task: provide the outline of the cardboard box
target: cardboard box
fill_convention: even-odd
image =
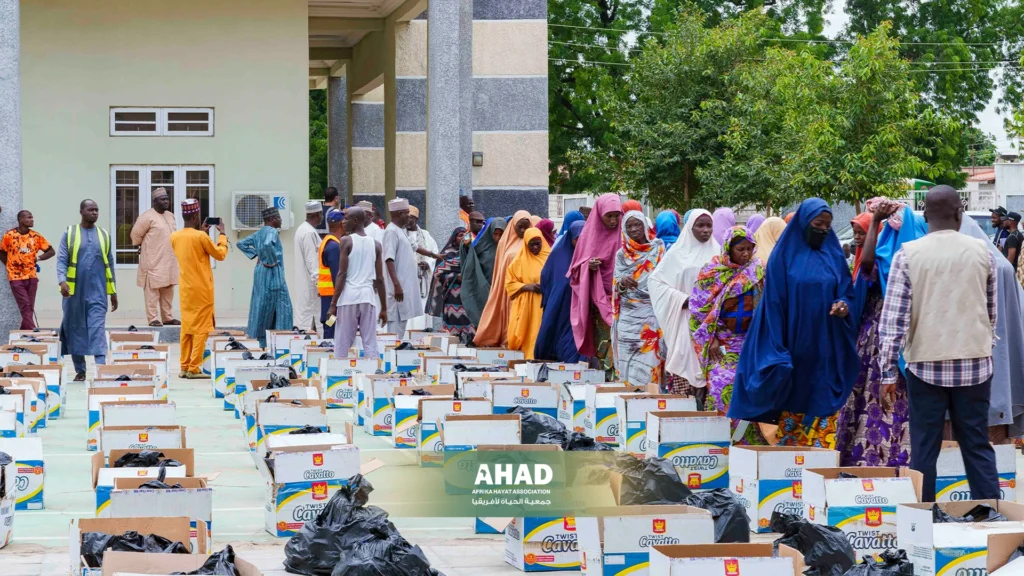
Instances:
[[[398,350],[394,347],[389,347],[385,353],[385,364],[389,363],[387,353],[390,351],[391,355],[391,369],[386,371],[396,372],[421,373],[422,367],[422,358],[429,356],[443,356],[447,353],[436,347],[421,347],[414,349],[402,350]]]
[[[390,375],[365,374],[360,376],[365,383],[364,390],[364,404],[365,408],[363,425],[365,430],[373,436],[391,436],[394,414],[391,398],[396,387],[415,386],[416,380],[412,378],[406,378]]]
[[[360,373],[365,374],[374,374],[380,369],[381,361],[377,358],[343,357],[345,358],[329,358],[321,359],[319,363],[318,372],[323,383],[322,397],[327,401],[329,408],[339,408],[344,407],[355,408],[357,395],[353,375]]]
[[[633,455],[639,458],[644,458],[647,450],[647,413],[652,412],[677,411],[696,412],[696,402],[694,398],[680,395],[662,394],[622,394],[614,396],[614,403],[619,422],[619,426],[617,438],[619,450]]]
[[[912,504],[902,504],[897,507],[897,535],[900,547],[907,551],[909,560],[914,564],[914,575],[961,574],[984,574],[987,568],[988,535],[1024,532],[1024,505],[1012,502],[988,500],[979,501],[944,502],[937,504],[942,510],[955,517],[960,517],[979,504],[986,504],[1007,517],[1008,521],[972,523],[933,523],[932,503]]]
[[[7,469],[11,475],[10,482],[15,510],[42,510],[44,506],[44,496],[45,464],[43,456],[42,438],[0,438],[0,452],[4,452],[10,455],[14,461]],[[0,525],[0,542],[3,541],[2,533],[4,529]]]
[[[335,357],[334,349],[327,347],[319,347],[313,348],[307,347],[304,351],[303,361],[306,368],[305,377],[310,378],[318,377],[320,373],[320,363],[326,359],[330,359]],[[342,357],[356,356],[359,352],[350,352],[346,354]]]
[[[48,352],[47,347],[43,346],[32,349],[27,345],[20,344],[18,345],[6,345],[0,346],[0,367],[5,367],[11,364],[21,364],[26,363],[37,364],[42,364]],[[15,348],[21,348],[27,351],[14,351]]]
[[[467,361],[450,361],[440,360],[438,370],[438,378],[437,383],[442,384],[455,384],[458,386],[460,382],[453,367],[460,364],[468,368],[481,368],[488,367],[493,368],[494,372],[498,372],[505,374],[506,371],[501,368],[492,364],[480,362],[475,360]],[[477,371],[474,375],[481,374]],[[457,356],[469,356],[461,354]],[[467,373],[464,375],[471,375]]]
[[[714,524],[710,511],[682,505],[667,506],[623,506],[596,511],[594,516],[576,518],[581,560],[580,565],[581,573],[588,576],[600,576],[620,574],[645,574],[644,567],[649,561],[650,550],[654,545],[677,544],[710,544],[714,542]]]
[[[4,486],[5,497],[0,500],[0,548],[4,547],[13,539],[13,527],[16,502],[16,493],[15,489],[16,477],[16,463],[13,462],[0,468],[0,481]]]
[[[59,419],[63,417],[66,395],[66,390],[62,382],[63,365],[58,363],[51,363],[38,366],[22,365],[8,365],[5,369],[5,378],[9,374],[14,372],[22,374],[26,377],[40,377],[45,380],[47,388],[47,407],[49,420]]]
[[[512,383],[496,382],[492,386],[493,413],[498,414],[505,414],[515,407],[528,408],[535,412],[544,414],[557,419],[558,415],[558,405],[559,389],[549,383]]]
[[[777,554],[773,553],[773,546],[769,544],[708,544],[704,545],[661,545],[653,547],[650,554],[651,561],[649,571],[650,575],[667,576],[799,576],[804,573],[803,554],[785,545],[780,545]]]
[[[295,534],[305,522],[316,518],[337,489],[347,484],[349,478],[358,473],[366,475],[383,465],[377,459],[360,466],[359,448],[350,443],[338,444],[331,440],[337,434],[324,434],[274,438],[268,448],[267,460],[257,460],[258,467],[267,482],[265,509],[265,527],[268,533],[280,537],[289,537]]]
[[[589,383],[594,384],[606,382],[606,375],[604,370],[590,369],[577,370],[551,371],[548,374],[548,382],[553,384],[574,383]]]
[[[443,449],[446,454],[473,450],[480,445],[500,445],[521,444],[521,420],[518,414],[490,415],[451,415],[445,416],[441,423],[441,438],[443,445]]]
[[[241,419],[241,403],[245,393],[250,390],[253,382],[259,380],[268,382],[272,375],[292,381],[298,379],[291,379],[291,368],[287,366],[275,365],[271,366],[245,365],[235,367],[233,378],[229,377],[229,387],[228,394],[225,398],[225,406],[230,405],[235,414],[236,419]]]
[[[318,348],[325,345],[333,347],[334,339],[320,339],[315,333],[311,335],[295,336],[288,341],[289,359],[291,367],[295,369],[296,373],[301,376],[306,373],[306,365],[305,360],[306,354],[306,350],[310,348]]]
[[[1014,555],[1019,547],[1024,546],[1024,532],[989,535],[987,545],[988,551],[986,563],[987,571],[990,576],[1024,576],[1024,558],[1019,557],[1010,563],[1010,557]]]
[[[236,394],[235,383],[237,370],[242,367],[271,368],[277,367],[277,361],[269,359],[267,360],[248,360],[241,358],[229,358],[223,360],[224,370],[224,401],[223,408],[227,411],[233,411],[236,398]],[[278,370],[274,372],[280,375],[290,373],[287,369],[281,370],[278,366]],[[263,377],[258,379],[269,379],[269,370]],[[259,356],[254,354],[254,358]]]
[[[641,443],[647,457],[665,458],[671,461],[691,491],[728,488],[729,454],[731,441],[730,418],[706,412],[667,412],[647,412],[646,440]]]
[[[224,398],[227,392],[227,384],[226,361],[231,358],[240,359],[247,353],[251,354],[253,358],[259,358],[263,353],[270,353],[264,349],[256,348],[249,350],[213,350],[211,353],[211,362],[213,394],[215,398]]]
[[[421,373],[431,377],[431,383],[438,384],[440,380],[442,365],[449,365],[452,367],[457,364],[468,363],[474,362],[476,358],[467,356],[463,357],[448,355],[440,356],[426,356],[422,358],[422,364]]]
[[[620,429],[619,417],[615,407],[615,399],[618,395],[641,393],[645,391],[643,387],[637,386],[628,386],[612,383],[600,384],[602,385],[586,384],[573,385],[584,387],[583,433],[589,437],[612,446],[618,446],[618,440]],[[563,389],[569,384],[562,384]]]
[[[7,388],[22,388],[31,390],[36,395],[37,405],[30,426],[31,430],[45,429],[47,426],[48,414],[48,403],[49,391],[44,378],[40,377],[28,377],[22,378],[18,377],[12,378],[0,377],[0,386]]]
[[[323,400],[294,400],[286,402],[275,402],[263,401],[256,404],[255,410],[257,430],[256,453],[263,453],[262,446],[269,435],[284,435],[307,426],[314,426],[324,432],[329,432],[326,404]]]
[[[18,393],[22,398],[22,404],[23,416],[22,420],[23,430],[22,436],[32,436],[36,434],[46,419],[46,389],[41,379],[31,380],[21,379],[23,383],[0,382],[0,386],[4,386],[10,394]]]
[[[87,398],[88,416],[87,450],[94,451],[98,450],[99,436],[99,429],[103,422],[101,408],[103,403],[114,402],[145,401],[150,402],[155,400],[156,390],[155,386],[130,386],[126,387],[106,388],[96,388],[88,390]],[[131,407],[135,409],[136,404]]]
[[[245,332],[240,330],[216,330],[210,332],[208,336],[205,344],[201,368],[202,374],[213,375],[213,352],[216,350],[224,350],[231,340],[242,340],[247,338]],[[248,348],[259,348],[258,341],[251,339],[249,340],[257,343],[251,346],[248,344],[243,344]]]
[[[244,436],[251,452],[255,453],[259,435],[256,417],[256,405],[266,400],[272,396],[284,401],[299,400],[320,400],[319,391],[315,386],[315,382],[297,383],[291,387],[272,389],[266,388],[270,381],[252,381],[253,389],[245,393],[240,404],[242,411],[241,417],[243,425]]]
[[[530,383],[530,381],[506,371],[485,371],[483,372],[462,372],[453,374],[459,397],[486,397],[493,400],[493,394],[492,383]]]
[[[507,366],[508,362],[512,360],[520,360],[525,358],[525,353],[520,350],[511,350],[500,348],[494,348],[484,347],[476,349],[476,355],[477,361],[492,364],[498,366]]]
[[[798,516],[803,516],[802,483],[802,471],[806,468],[833,468],[839,466],[839,455],[837,451],[818,448],[751,446],[732,446],[729,455],[729,487],[746,508],[752,532],[770,533],[770,521],[773,511]]]
[[[114,479],[114,484],[110,496],[109,514],[111,518],[130,518],[138,516],[140,510],[144,510],[149,517],[186,517],[190,519],[190,540],[192,549],[200,553],[210,553],[212,544],[212,509],[213,489],[208,486],[205,478],[181,478],[170,480],[166,484],[182,486],[181,488],[165,489],[150,489],[141,487],[150,479],[122,477]],[[201,550],[198,532],[200,523],[204,524],[206,529],[205,540],[207,548]]]
[[[555,570],[578,570],[580,565],[575,518],[571,517],[545,518],[520,518],[514,518],[505,528],[505,562],[524,572],[543,572]]]
[[[398,387],[394,389],[392,400],[394,426],[392,432],[392,446],[398,449],[416,449],[418,445],[419,432],[418,421],[420,412],[419,407],[420,401],[425,398],[453,399],[455,390],[453,385],[437,385],[425,387]],[[417,391],[426,391],[428,395],[421,395]]]
[[[879,553],[890,548],[899,548],[897,540],[897,507],[901,504],[911,504],[919,502],[923,478],[920,473],[906,468],[866,467],[840,467],[830,468],[804,469],[802,476],[804,518],[817,524],[834,526],[841,529],[847,536],[858,558]],[[840,473],[850,474],[855,478],[839,478]]]
[[[179,426],[109,426],[103,425],[100,431],[100,450],[108,456],[111,450],[137,449],[150,450],[177,449],[187,448],[186,434],[185,427]]]
[[[437,421],[442,421],[449,416],[460,415],[488,415],[492,413],[492,402],[485,398],[473,398],[461,399],[430,397],[422,397],[418,407],[417,422],[418,431],[417,436],[418,459],[420,467],[443,467],[443,445]]]
[[[186,517],[167,518],[151,517],[136,517],[132,518],[83,518],[71,520],[69,532],[69,576],[103,576],[103,568],[86,566],[81,553],[82,543],[82,534],[90,532],[96,532],[113,535],[120,535],[132,531],[142,534],[152,534],[161,536],[175,542],[181,542],[195,554],[190,545],[190,520]],[[128,554],[139,557],[152,557],[148,554],[104,552],[104,565],[109,560],[107,555]],[[206,548],[204,528],[200,548]],[[180,555],[166,554],[166,558],[181,557],[188,557],[188,555]]]
[[[100,419],[106,426],[174,426],[176,422],[176,405],[166,400],[139,400],[137,401],[106,401],[102,403]]]
[[[109,517],[110,496],[114,486],[114,479],[119,478],[133,478],[149,480],[156,480],[159,475],[159,467],[121,468],[108,467],[106,460],[102,452],[98,452],[92,456],[92,484],[96,498],[96,517]],[[173,479],[194,477],[194,451],[190,449],[165,449],[159,451],[164,454],[160,461],[169,459],[179,461],[183,466],[166,467],[166,482],[173,484]],[[109,456],[109,464],[111,465],[127,453],[138,453],[142,450],[112,450]]]
[[[107,330],[108,348],[112,350],[119,350],[123,345],[138,344],[159,344],[159,330],[144,329],[135,331],[123,330]]]
[[[541,367],[547,366],[549,373],[555,371],[580,371],[589,369],[589,366],[585,363],[580,362],[576,363],[562,363],[528,360],[524,361],[510,361],[508,364],[518,376],[522,376],[528,379],[536,381]]]
[[[944,442],[937,462],[936,501],[942,502],[972,500],[972,496],[968,483],[964,462],[957,442]],[[1016,464],[1017,450],[1013,444],[993,445],[996,458],[996,463],[1001,495],[999,499],[1012,502],[1017,501],[1016,486]]]
[[[120,574],[167,576],[173,574],[186,574],[195,572],[207,562],[210,556],[203,554],[188,555],[152,554],[144,554],[124,552],[106,552],[104,556],[104,563],[102,576],[114,576]],[[255,566],[236,554],[234,561],[239,576],[262,576],[262,572]]]
[[[21,438],[25,436],[24,423],[24,416],[25,394],[25,390],[18,390],[11,394],[0,395],[0,438]]]

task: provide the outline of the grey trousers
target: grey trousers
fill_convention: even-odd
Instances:
[[[404,320],[400,321],[389,321],[387,324],[387,328],[389,333],[397,334],[399,342],[400,341],[404,340],[408,320]]]
[[[338,306],[335,327],[335,352],[338,357],[346,357],[353,344],[358,330],[360,336],[363,343],[363,357],[378,357],[376,333],[377,308],[368,302],[362,304]]]

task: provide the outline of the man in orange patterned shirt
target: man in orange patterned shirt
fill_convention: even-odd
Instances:
[[[20,329],[29,330],[36,328],[34,320],[34,307],[38,282],[37,262],[52,258],[55,254],[54,249],[43,236],[31,229],[34,225],[34,218],[31,212],[23,210],[17,214],[18,226],[6,232],[0,242],[0,260],[5,264],[12,292],[18,305],[22,318]]]

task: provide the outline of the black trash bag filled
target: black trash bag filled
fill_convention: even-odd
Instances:
[[[36,343],[43,342],[38,338],[33,336],[26,339],[24,340],[31,343]]]
[[[127,329],[128,332],[137,332],[138,330],[136,326],[134,325],[130,325]]]
[[[618,454],[615,459],[615,469],[621,476],[620,505],[666,505],[683,503],[692,493],[681,479],[671,461],[661,458],[649,458],[641,460],[627,454]]]
[[[226,350],[248,350],[248,347],[241,343],[236,340],[232,337],[233,338],[229,338],[228,342],[225,347]]]
[[[319,434],[324,432],[318,427],[310,425],[306,425],[301,428],[292,431],[287,434],[292,435]]]
[[[429,562],[420,548],[409,543],[399,534],[394,531],[387,540],[374,540],[358,543],[352,552],[345,555],[340,563],[332,570],[332,576],[443,576],[441,573],[431,568]]]
[[[288,572],[310,576],[329,576],[344,555],[348,553],[356,543],[371,538],[369,531],[374,527],[387,522],[387,513],[375,506],[365,507],[373,487],[363,476],[358,474],[348,479],[348,484],[338,489],[316,518],[307,522],[286,544],[284,566]]]
[[[177,575],[188,576],[210,575],[208,576],[240,576],[234,562],[235,558],[233,549],[230,545],[226,545],[225,548],[218,553],[210,556],[199,569],[185,573],[183,572],[173,573]]]
[[[411,395],[416,396],[432,396],[431,392],[423,388],[416,388],[411,391]]]
[[[180,483],[172,485],[167,484],[163,481],[159,480],[152,480],[147,482],[140,485],[139,489],[158,489],[162,490],[173,489],[181,489],[183,488]]]
[[[251,353],[247,351],[242,354],[241,358],[244,360],[253,360],[254,358]]]
[[[159,535],[142,535],[130,530],[122,535],[113,535],[95,532],[86,532],[82,534],[81,555],[89,567],[96,568],[102,567],[103,556],[106,551],[154,553],[190,554],[187,546],[180,542],[173,542]]]
[[[537,382],[547,382],[549,379],[549,373],[550,371],[547,364],[542,364],[538,371],[536,379]]]
[[[845,472],[841,472],[838,474],[838,478],[843,479],[854,479],[859,478],[858,476]]]
[[[274,359],[272,355],[268,352],[265,352],[261,354],[257,360],[272,360]]]
[[[750,541],[750,529],[749,520],[744,505],[727,487],[695,493],[685,499],[684,503],[690,506],[706,509],[712,513],[715,529],[715,543],[746,543]]]
[[[287,368],[289,373],[288,379],[299,379],[299,376],[295,369],[286,361],[276,366],[282,368]]]
[[[115,381],[131,381],[132,379],[130,376],[126,375],[121,375],[116,378],[115,377]]]
[[[804,554],[804,562],[809,568],[803,573],[807,576],[842,576],[855,564],[856,557],[847,537],[841,529],[831,526],[813,524],[797,516],[773,512],[770,525],[771,531],[783,534],[781,538],[774,541],[774,548],[778,550],[778,545],[783,544],[795,549]]]
[[[322,341],[316,346],[319,348],[332,349],[333,351],[334,347],[334,342],[332,341]]]
[[[1007,518],[988,505],[980,504],[971,509],[961,517],[955,517],[947,513],[936,504],[932,506],[933,523],[966,523],[989,522],[996,522],[1007,521]]]
[[[16,372],[11,372],[7,374],[7,377],[12,378],[20,378],[25,377],[24,374],[14,371]]]
[[[20,353],[27,353],[32,354],[33,352],[26,348],[19,346],[13,346],[5,350],[9,352]]]
[[[518,406],[507,410],[508,414],[518,414],[521,418],[522,434],[521,432],[522,444],[536,444],[540,434],[551,432],[566,432],[567,430],[564,424],[560,422],[556,419],[546,414],[535,412],[530,409]]]
[[[150,350],[155,351],[156,349],[154,346],[150,345],[143,345],[139,347],[139,350]]]
[[[411,350],[416,348],[410,343],[408,342],[401,342],[396,346],[396,350]]]
[[[604,443],[597,442],[592,438],[578,432],[573,431],[571,432],[567,430],[545,432],[539,435],[535,444],[556,444],[561,446],[564,451],[615,451],[614,447]]]
[[[279,375],[275,373],[271,373],[269,377],[269,383],[264,389],[274,389],[290,387],[291,383],[288,378],[284,378]]]
[[[5,387],[1,386],[0,387],[0,395],[9,395],[10,393]]]
[[[905,550],[885,550],[877,561],[871,556],[864,557],[861,563],[857,564],[847,571],[844,576],[913,576],[913,564],[908,559]]]
[[[110,466],[116,468],[126,467],[131,468],[152,467],[156,466],[165,467],[178,467],[183,465],[174,459],[161,460],[164,456],[163,452],[143,450],[137,453],[126,453]]]
[[[6,487],[7,483],[6,474],[6,469],[5,467],[13,462],[13,458],[7,453],[0,451],[0,501],[6,496]]]
[[[485,372],[498,371],[499,369],[495,367],[491,366],[472,366],[470,367],[463,364],[453,364],[452,369],[453,373],[470,372]]]

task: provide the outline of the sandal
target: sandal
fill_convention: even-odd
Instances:
[[[73,381],[78,382],[82,382],[86,381],[86,374],[83,372],[79,373],[78,372],[73,380]]]
[[[163,325],[163,323],[159,321],[154,321],[149,324],[150,327],[162,327]]]
[[[175,318],[164,323],[165,325],[170,326],[180,326],[181,322]]]

